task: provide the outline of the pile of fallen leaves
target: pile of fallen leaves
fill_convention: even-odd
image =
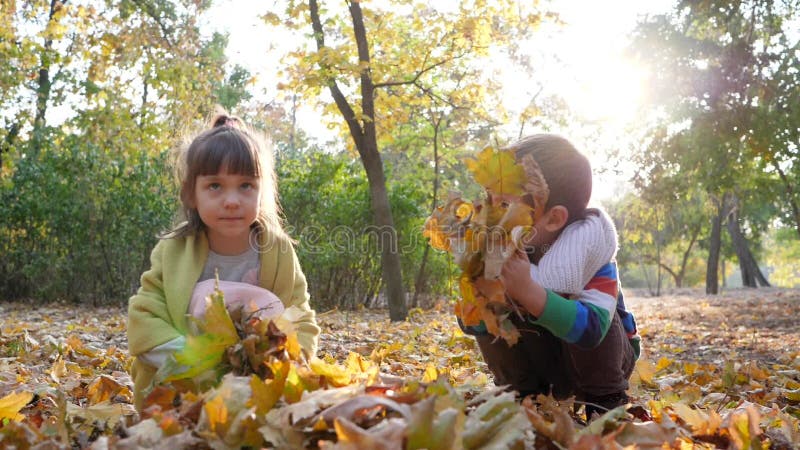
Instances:
[[[490,384],[473,340],[455,326],[449,305],[428,311],[414,310],[406,322],[390,323],[384,311],[336,311],[320,314],[321,338],[320,358],[307,361],[294,347],[291,330],[234,317],[235,334],[208,366],[231,371],[208,390],[185,384],[203,374],[168,375],[172,380],[153,390],[140,417],[131,406],[131,382],[125,371],[129,362],[124,347],[124,311],[56,305],[31,310],[22,304],[2,304],[0,314],[0,448],[238,448],[242,447],[418,449],[487,448],[617,448],[635,443],[638,447],[795,448],[800,444],[800,351],[796,317],[800,312],[800,291],[760,290],[713,297],[695,295],[655,299],[627,298],[638,318],[647,350],[634,375],[631,388],[632,404],[589,422],[578,404],[542,396],[521,401]]]
[[[521,313],[513,302],[508,301],[500,274],[504,264],[512,255],[523,248],[531,233],[535,233],[534,225],[542,215],[549,195],[549,189],[539,166],[531,155],[526,155],[518,163],[512,150],[496,150],[489,146],[472,158],[466,158],[465,163],[474,180],[483,187],[485,196],[472,202],[463,200],[459,192],[451,192],[446,204],[435,209],[425,222],[423,232],[433,248],[450,253],[461,270],[459,278],[460,296],[453,310],[465,326],[483,326],[491,334],[505,340],[510,345],[516,344],[521,334],[510,318],[515,314],[521,317]],[[480,279],[481,286],[479,290],[475,282]]]

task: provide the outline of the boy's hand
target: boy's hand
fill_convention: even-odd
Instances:
[[[507,295],[536,317],[539,317],[544,310],[546,299],[546,293],[543,287],[533,280],[530,273],[531,268],[531,264],[526,254],[522,251],[518,251],[507,260],[503,267],[501,274],[501,278],[505,286]]]

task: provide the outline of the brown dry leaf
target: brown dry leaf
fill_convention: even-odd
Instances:
[[[101,375],[90,383],[87,388],[87,397],[91,406],[109,400],[126,388],[123,386],[116,380],[106,375]]]
[[[649,448],[656,449],[663,448],[664,445],[672,443],[678,438],[677,427],[668,427],[663,424],[650,421],[651,422],[639,423],[630,422],[623,424],[617,438],[618,443],[625,446],[630,445],[640,448]]]
[[[385,409],[400,413],[403,417],[408,418],[411,413],[407,406],[398,403],[388,398],[378,396],[362,394],[330,407],[321,412],[318,416],[331,425],[338,418],[345,418],[351,421],[356,421],[355,419],[358,413],[378,409]]]
[[[670,406],[682,420],[691,426],[693,434],[706,435],[713,435],[717,433],[722,422],[721,416],[713,410],[706,412],[698,409],[694,409],[683,403],[678,402]]]
[[[345,418],[341,417],[336,419],[334,424],[338,441],[336,445],[330,447],[331,449],[344,450],[361,450],[365,449],[384,450],[403,450],[403,440],[405,433],[406,426],[405,421],[398,419],[388,419],[381,422],[370,429],[366,430],[354,424]]]
[[[133,406],[129,404],[111,404],[106,401],[101,403],[85,407],[81,407],[70,403],[67,406],[67,416],[74,418],[80,418],[91,424],[96,421],[112,429],[127,416],[132,416],[136,413]]]

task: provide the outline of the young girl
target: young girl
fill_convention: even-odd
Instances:
[[[212,127],[196,137],[182,154],[179,166],[180,198],[185,221],[163,236],[151,253],[151,268],[142,275],[140,290],[129,300],[127,329],[130,354],[134,357],[131,373],[134,383],[134,405],[140,411],[144,397],[143,390],[149,386],[156,371],[169,355],[181,349],[190,330],[189,316],[202,317],[205,309],[205,298],[212,290],[217,273],[228,310],[243,307],[272,316],[278,315],[285,309],[292,309],[298,340],[308,357],[315,355],[319,331],[314,311],[310,308],[306,280],[295,254],[291,240],[283,230],[279,216],[274,168],[271,156],[262,140],[236,117],[221,115],[212,120]]]

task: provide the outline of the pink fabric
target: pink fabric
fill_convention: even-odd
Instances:
[[[230,312],[242,307],[249,313],[257,311],[256,315],[262,319],[278,317],[284,312],[284,306],[280,299],[274,294],[268,290],[248,283],[228,281],[219,281],[219,288],[224,294],[226,307]],[[196,283],[189,307],[189,313],[194,317],[200,319],[205,315],[206,305],[206,298],[214,292],[216,280],[210,279]]]

